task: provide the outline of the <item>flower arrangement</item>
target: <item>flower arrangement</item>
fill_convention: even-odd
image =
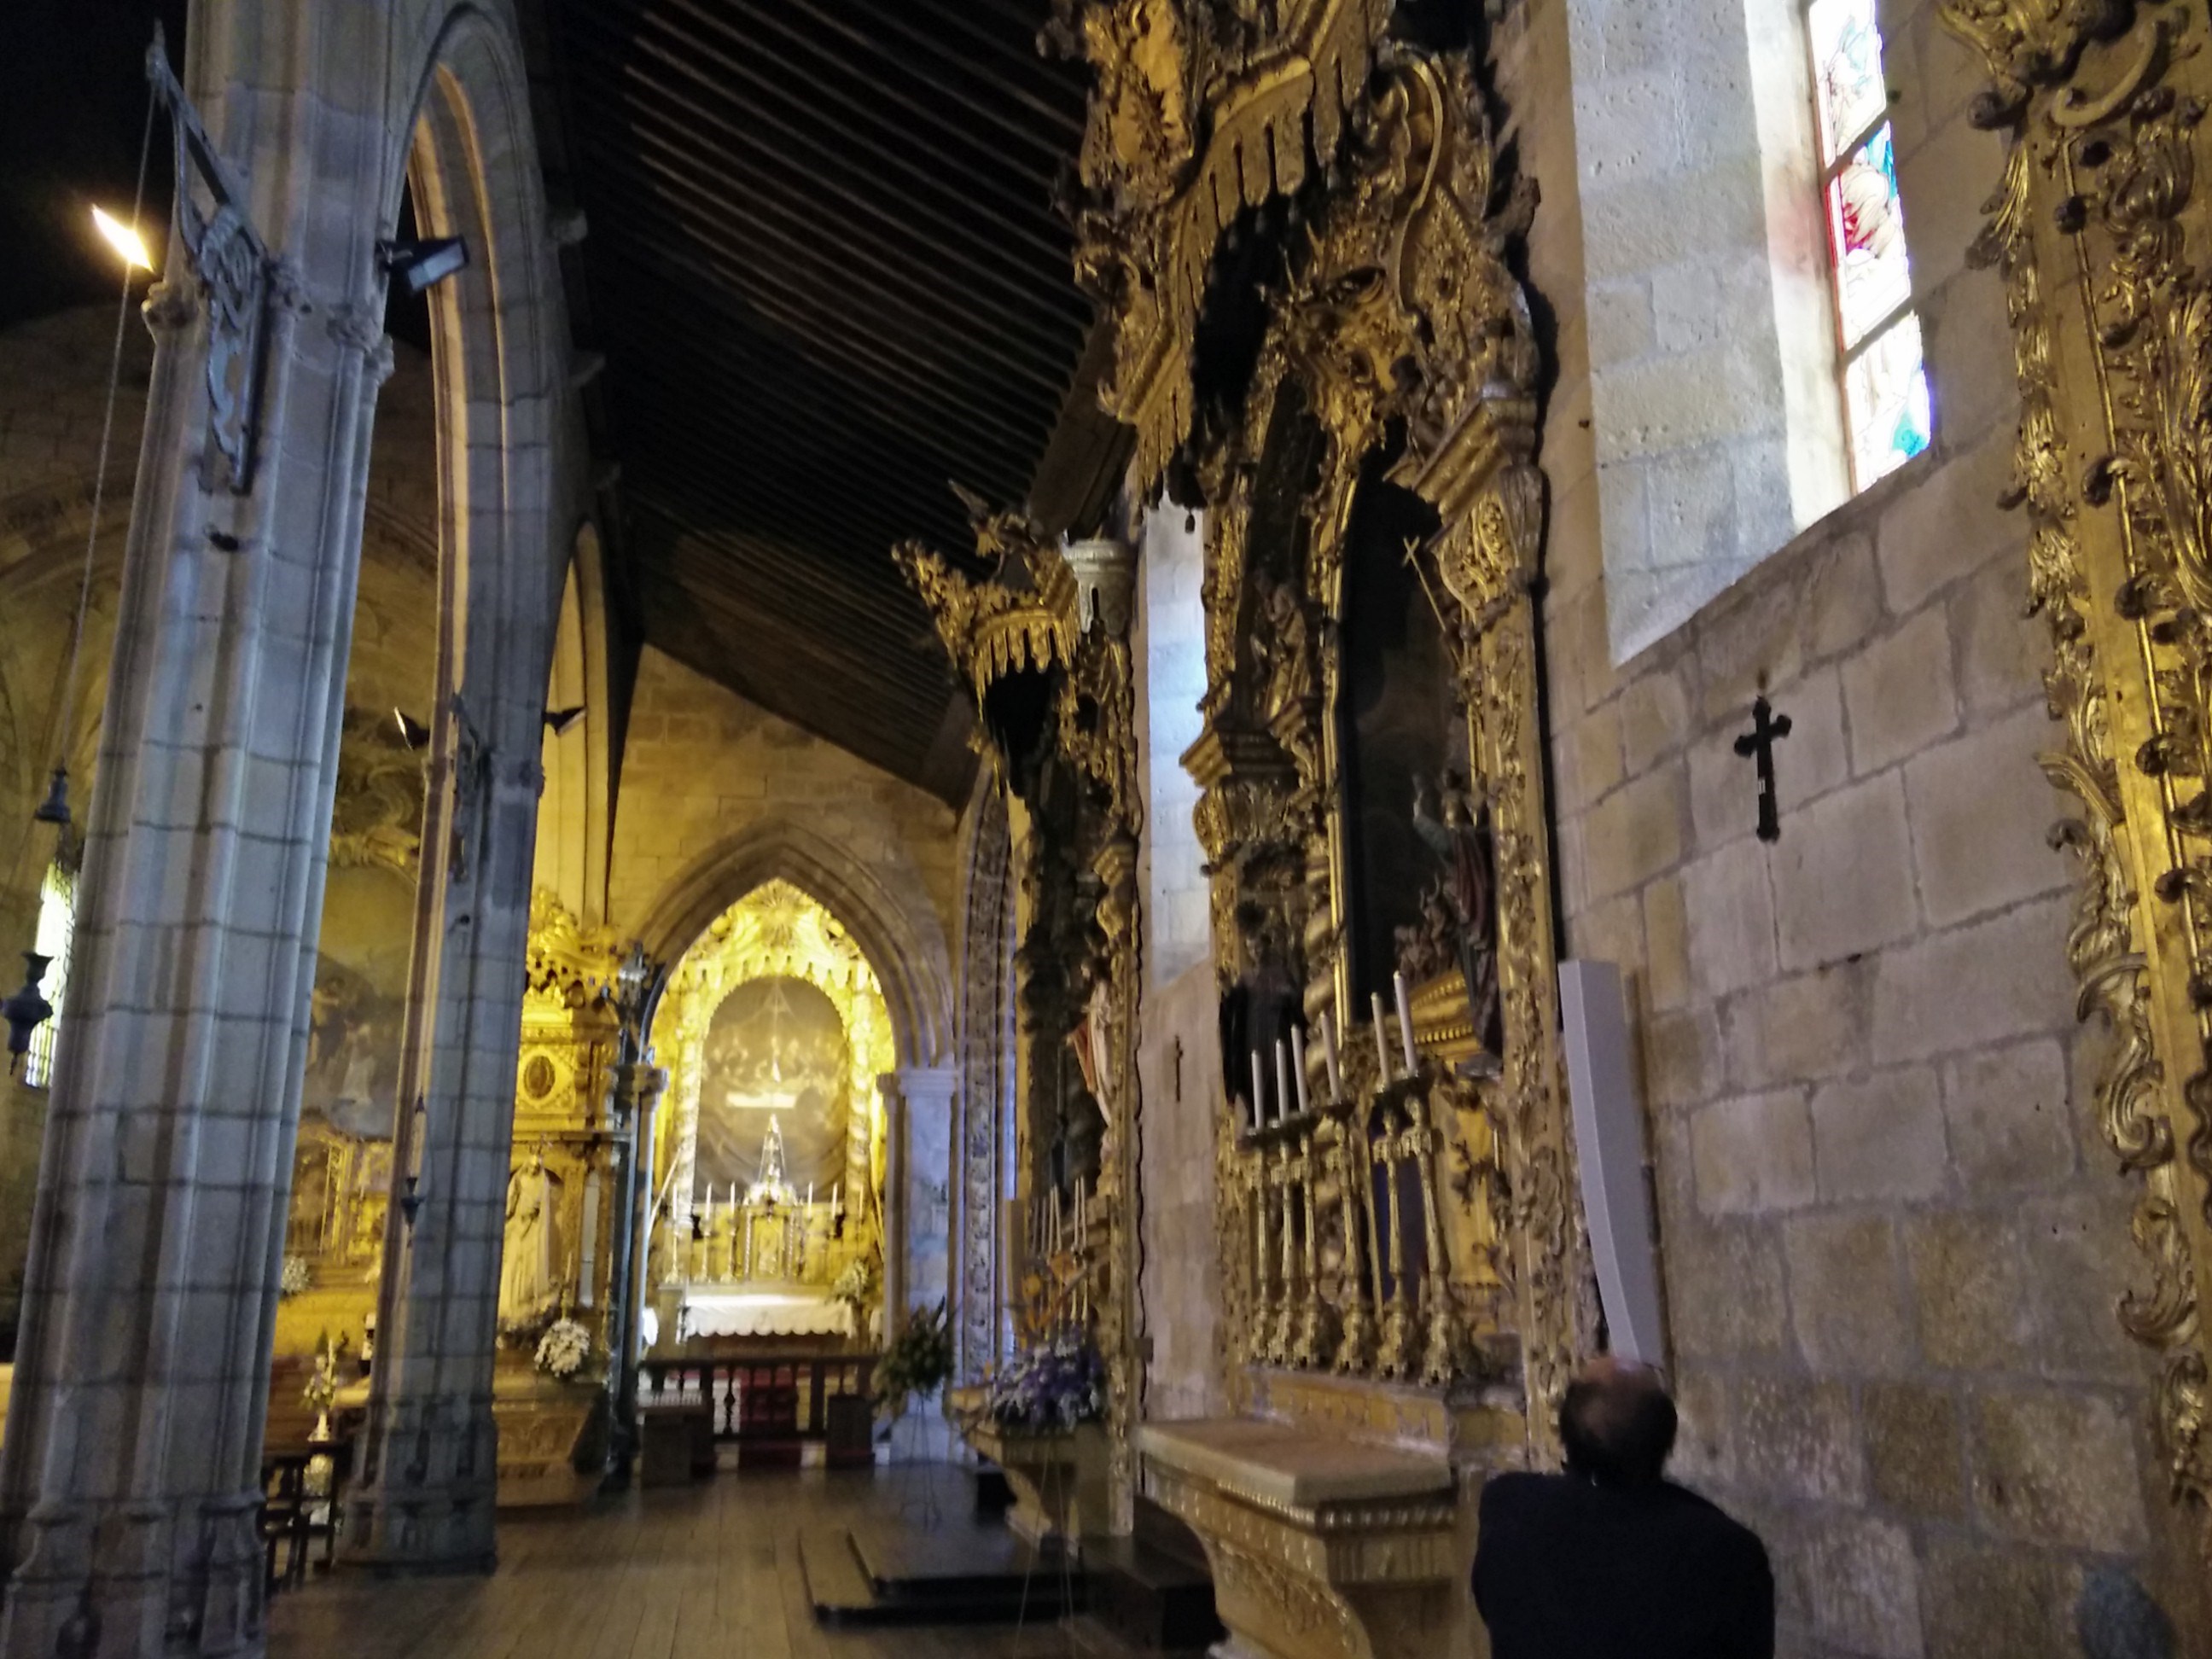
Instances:
[[[561,1317],[548,1326],[537,1346],[534,1362],[538,1370],[559,1381],[572,1380],[582,1370],[592,1352],[592,1340],[586,1328],[571,1318]]]
[[[1072,1331],[1020,1352],[989,1381],[984,1408],[991,1419],[1003,1427],[1047,1432],[1067,1430],[1103,1416],[1106,1395],[1106,1374],[1102,1358],[1086,1335]]]
[[[313,1286],[313,1274],[311,1267],[306,1256],[292,1254],[283,1257],[280,1273],[280,1299],[289,1299],[306,1292]]]
[[[857,1256],[849,1261],[832,1284],[831,1298],[852,1308],[857,1318],[877,1300],[879,1291],[879,1278],[876,1262],[870,1258]]]
[[[941,1298],[933,1308],[913,1311],[878,1365],[873,1382],[879,1406],[888,1414],[896,1414],[911,1395],[930,1394],[947,1382],[952,1370],[952,1347],[946,1302]]]

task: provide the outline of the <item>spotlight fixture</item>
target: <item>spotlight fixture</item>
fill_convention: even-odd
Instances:
[[[416,296],[467,266],[469,256],[465,240],[456,237],[382,241],[377,245],[378,263],[388,276],[398,278],[410,296]]]
[[[544,712],[543,718],[545,727],[551,735],[557,738],[563,735],[584,716],[586,710],[584,706],[580,705],[559,710],[549,708]]]
[[[403,744],[410,750],[420,750],[431,735],[428,728],[408,716],[404,710],[395,708],[394,716]]]
[[[66,826],[70,823],[66,769],[57,766],[52,772],[48,796],[35,810],[33,816],[35,822]]]
[[[95,205],[91,210],[94,226],[101,235],[124,260],[127,267],[154,270],[154,265],[149,251],[137,229]]]
[[[25,983],[19,990],[0,1001],[0,1018],[8,1024],[7,1048],[9,1073],[12,1076],[18,1060],[28,1051],[35,1028],[52,1017],[55,1010],[41,994],[40,986],[52,958],[35,951],[22,952],[27,971]]]

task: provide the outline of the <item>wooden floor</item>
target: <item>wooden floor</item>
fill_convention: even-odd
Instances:
[[[904,1471],[726,1472],[690,1488],[635,1492],[588,1510],[500,1516],[497,1572],[488,1577],[380,1581],[341,1571],[274,1599],[270,1613],[271,1659],[1122,1659],[1125,1652],[1093,1632],[1059,1626],[842,1632],[816,1626],[798,1563],[798,1538],[808,1526],[907,1515],[919,1529],[927,1526]],[[943,1500],[947,1510],[966,1498],[965,1479],[946,1468]]]

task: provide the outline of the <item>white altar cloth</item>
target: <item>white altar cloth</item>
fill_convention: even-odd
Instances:
[[[745,1286],[690,1286],[684,1291],[678,1336],[854,1336],[857,1332],[851,1306],[830,1298],[825,1287],[749,1285]]]

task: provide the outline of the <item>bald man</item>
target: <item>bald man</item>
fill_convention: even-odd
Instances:
[[[1559,1419],[1567,1472],[1556,1475],[1509,1474],[1492,1478],[1483,1490],[1473,1590],[1497,1659],[1770,1659],[1774,1647],[1773,1585],[1766,1554],[1757,1536],[1711,1504],[1662,1478],[1678,1426],[1675,1408],[1656,1370],[1605,1358],[1580,1372],[1566,1390]]]

